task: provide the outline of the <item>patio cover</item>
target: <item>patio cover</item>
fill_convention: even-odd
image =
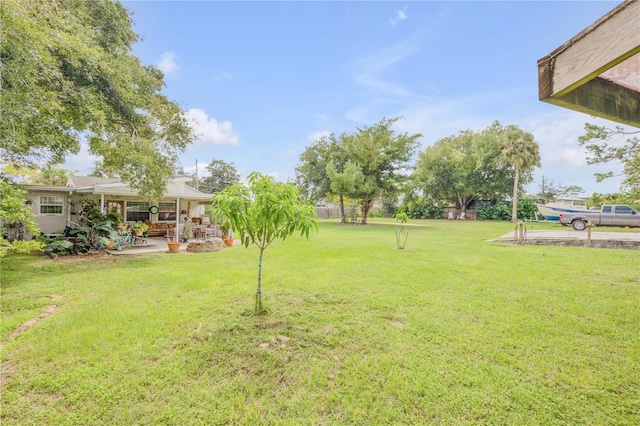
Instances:
[[[539,100],[549,103],[628,125],[640,128],[640,0],[627,0],[620,4],[597,21],[548,55],[538,60],[539,90]]]

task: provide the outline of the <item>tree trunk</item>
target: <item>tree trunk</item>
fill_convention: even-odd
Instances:
[[[371,201],[368,197],[364,197],[362,203],[362,213],[363,217],[362,220],[362,224],[366,225],[367,223],[367,218],[371,205]]]
[[[511,221],[515,223],[516,221],[517,223],[517,209],[518,195],[519,173],[519,168],[517,163],[514,164],[515,167],[515,171],[514,184],[512,204],[512,217]]]
[[[459,195],[457,196],[458,200],[458,204],[460,205],[461,213],[466,213],[467,207],[467,206],[473,199],[473,197],[469,199],[468,199]]]
[[[263,309],[262,301],[261,286],[262,263],[264,249],[261,247],[260,252],[258,268],[258,273],[257,290],[255,302],[255,313],[258,314],[262,313]]]
[[[346,218],[344,208],[344,195],[342,194],[340,194],[340,209],[341,219],[341,223],[345,223],[346,222]]]

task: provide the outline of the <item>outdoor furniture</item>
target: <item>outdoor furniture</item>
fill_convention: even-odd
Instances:
[[[465,220],[466,212],[462,212],[457,218],[459,220]]]
[[[213,226],[215,227],[207,227],[203,229],[205,233],[205,234],[204,238],[215,237],[217,237],[218,233],[218,231],[217,227]]]
[[[172,228],[176,225],[172,223],[166,223],[162,222],[158,223],[152,223],[149,221],[144,221],[149,227],[146,232],[147,236],[151,237],[160,236],[166,236],[168,233],[168,229]]]
[[[173,228],[167,228],[166,231],[165,237],[168,239],[174,239],[175,237],[175,228],[171,227]]]
[[[194,238],[199,239],[213,237],[217,236],[217,225],[211,225],[209,226],[205,225],[193,225],[194,233]]]
[[[205,238],[206,236],[206,230],[205,232],[206,226],[202,225],[195,225],[194,224],[193,229],[194,238],[198,239],[201,238]]]
[[[454,214],[453,212],[449,212],[448,215],[448,219],[451,220],[455,219]]]

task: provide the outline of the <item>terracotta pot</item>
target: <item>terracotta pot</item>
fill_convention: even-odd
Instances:
[[[110,239],[108,243],[105,246],[106,249],[112,249],[114,246],[115,240],[111,239]]]
[[[223,240],[226,246],[230,246],[229,247],[233,245],[233,238],[224,238]]]
[[[170,254],[171,253],[175,253],[179,252],[179,251],[181,244],[180,242],[167,242]]]

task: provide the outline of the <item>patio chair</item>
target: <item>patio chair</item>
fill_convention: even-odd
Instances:
[[[165,237],[168,239],[174,239],[175,237],[175,228],[167,228]]]
[[[449,212],[448,215],[448,219],[451,220],[455,219],[454,214],[453,212]]]
[[[459,220],[465,220],[466,212],[462,212],[457,218]]]

